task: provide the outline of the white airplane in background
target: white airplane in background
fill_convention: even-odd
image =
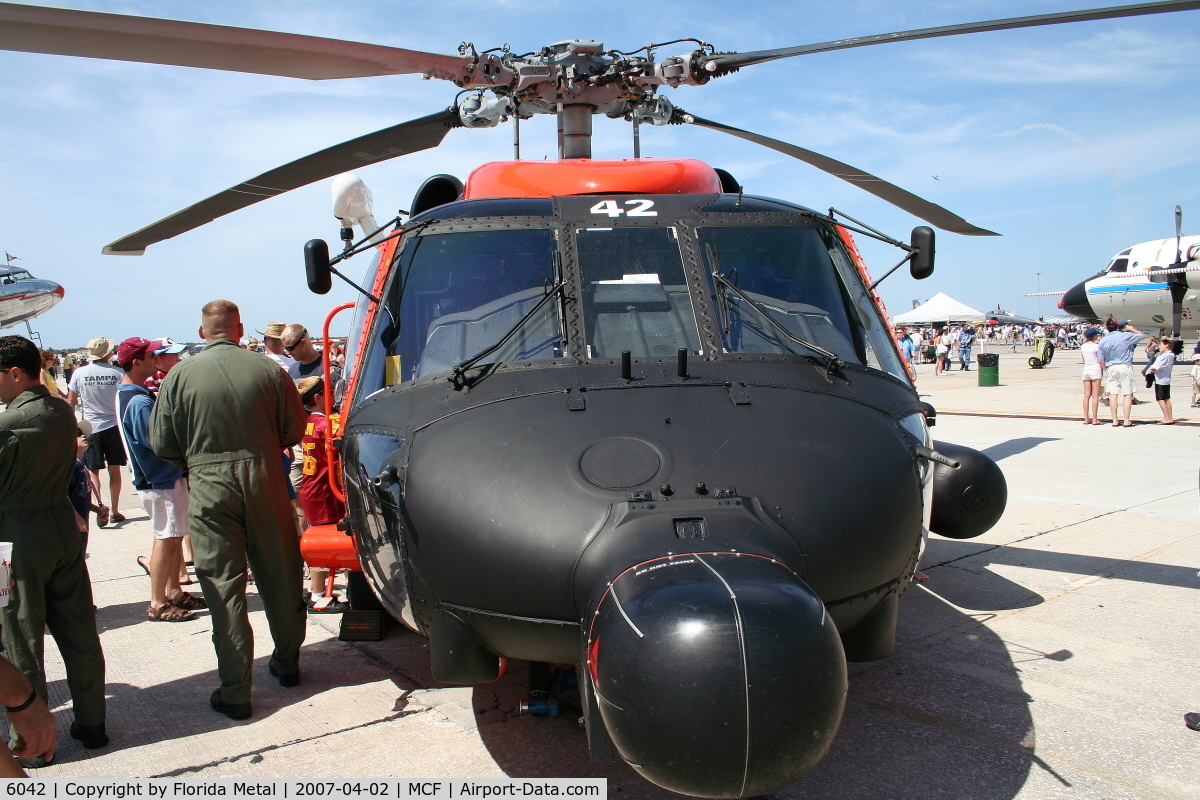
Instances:
[[[1182,211],[1176,207],[1177,236],[1138,244],[1116,254],[1103,271],[1083,281],[1062,294],[1058,307],[1067,313],[1086,319],[1100,321],[1108,318],[1127,319],[1137,328],[1159,328],[1177,335],[1186,329],[1200,328],[1200,236],[1182,236]]]
[[[65,291],[60,285],[51,281],[35,278],[28,271],[21,267],[13,266],[11,256],[0,268],[0,329],[7,328],[22,322],[29,328],[29,321],[53,307],[65,296]]]

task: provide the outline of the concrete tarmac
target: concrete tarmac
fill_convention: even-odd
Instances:
[[[1145,424],[1130,429],[1082,425],[1067,400],[1080,392],[1075,364],[1036,372],[1004,358],[1001,387],[974,387],[974,372],[933,379],[931,367],[918,367],[920,392],[940,410],[983,411],[997,416],[940,415],[934,437],[979,448],[999,461],[1011,493],[1007,513],[992,532],[966,542],[931,536],[921,568],[929,580],[913,584],[903,598],[896,654],[884,661],[851,665],[850,692],[843,724],[829,754],[806,778],[772,796],[779,798],[980,798],[1200,798],[1200,734],[1184,727],[1182,713],[1200,709],[1196,640],[1200,627],[1200,530],[1197,526],[1197,433],[1194,428]],[[424,639],[396,625],[383,642],[350,644],[336,640],[338,616],[310,616],[299,687],[283,689],[266,673],[270,646],[261,606],[252,601],[257,647],[253,718],[236,723],[208,709],[208,695],[218,685],[207,614],[183,624],[147,621],[148,579],[134,559],[149,552],[151,532],[134,494],[128,491],[122,507],[130,521],[92,532],[89,561],[108,668],[110,746],[86,751],[66,733],[71,717],[61,661],[52,643],[46,648],[51,697],[62,735],[57,761],[36,776],[111,780],[136,776],[257,779],[607,777],[611,797],[654,798],[673,796],[648,784],[625,765],[590,763],[574,708],[557,718],[537,719],[517,713],[528,672],[522,663],[496,684],[475,688],[444,687],[432,681]],[[1142,407],[1141,419],[1157,419],[1157,406]]]

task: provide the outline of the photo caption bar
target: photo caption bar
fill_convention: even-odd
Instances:
[[[607,778],[581,778],[477,780],[471,779],[410,780],[404,779],[338,781],[319,780],[255,781],[143,778],[118,781],[0,779],[0,797],[29,798],[47,798],[51,800],[125,800],[130,797],[169,800],[217,797],[235,798],[268,797],[288,800],[364,800],[368,798],[440,800],[550,797],[608,800]]]

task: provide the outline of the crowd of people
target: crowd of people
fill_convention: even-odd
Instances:
[[[1106,321],[1104,331],[1091,327],[1084,332],[1084,343],[1081,347],[1083,390],[1084,424],[1099,425],[1098,406],[1102,402],[1101,391],[1106,392],[1112,425],[1116,427],[1132,427],[1131,417],[1136,381],[1133,363],[1137,346],[1148,339],[1145,352],[1147,361],[1141,372],[1146,388],[1153,388],[1155,398],[1163,417],[1161,424],[1170,425],[1175,423],[1171,395],[1173,372],[1177,359],[1182,353],[1182,340],[1165,336],[1160,338],[1147,335],[1132,326],[1128,320],[1116,320],[1111,318]],[[1190,401],[1191,407],[1197,407],[1200,396],[1200,341],[1189,358],[1193,364],[1190,374],[1192,391]]]
[[[959,370],[970,371],[975,346],[1008,347],[1014,353],[1019,345],[1035,347],[1041,342],[1050,342],[1056,349],[1079,350],[1083,366],[1083,424],[1095,425],[1104,424],[1099,418],[1099,404],[1108,404],[1113,427],[1130,427],[1135,383],[1133,371],[1134,350],[1145,340],[1146,365],[1141,372],[1147,389],[1152,388],[1163,417],[1161,424],[1171,425],[1175,422],[1171,397],[1171,384],[1175,362],[1182,354],[1182,340],[1166,337],[1159,338],[1142,333],[1125,321],[1109,318],[1102,330],[1085,323],[1065,325],[985,325],[963,324],[897,328],[895,333],[901,355],[909,365],[934,363],[934,376],[939,376],[950,370],[957,360]],[[1200,345],[1199,341],[1191,357],[1191,407],[1200,407]]]
[[[896,337],[902,355],[909,364],[936,364],[934,375],[941,375],[953,368],[956,362],[959,370],[970,371],[973,351],[977,346],[981,349],[1006,347],[1014,353],[1020,345],[1033,347],[1040,341],[1049,341],[1058,349],[1079,349],[1083,342],[1083,333],[1089,326],[1085,323],[1060,325],[1054,324],[977,324],[973,323],[957,324],[946,323],[926,326],[903,326],[896,329]]]
[[[261,344],[247,340],[236,304],[218,299],[203,307],[199,332],[205,344],[197,353],[181,359],[189,348],[167,339],[91,339],[84,355],[45,353],[21,336],[0,337],[0,476],[0,525],[13,545],[11,565],[14,588],[0,614],[5,660],[0,657],[0,693],[11,721],[9,748],[19,762],[0,752],[0,778],[51,762],[58,734],[47,708],[42,638],[48,629],[63,657],[74,714],[70,734],[88,748],[106,747],[105,671],[85,557],[91,517],[102,527],[121,521],[122,468],[126,468],[154,532],[150,556],[137,559],[150,578],[148,621],[181,623],[206,609],[210,615],[220,684],[209,699],[212,709],[235,720],[251,717],[252,634],[247,613],[246,582],[254,581],[267,615],[274,647],[267,669],[285,688],[300,683],[300,652],[307,613],[337,613],[349,607],[333,594],[327,570],[312,569],[307,590],[298,539],[308,525],[333,525],[345,516],[345,506],[330,487],[325,438],[332,422],[325,414],[324,360],[339,374],[344,356],[335,343],[318,350],[302,324],[267,323]],[[202,597],[183,590],[191,581],[191,566]],[[100,486],[106,474],[109,504],[104,504]],[[65,393],[55,376],[61,366]]]

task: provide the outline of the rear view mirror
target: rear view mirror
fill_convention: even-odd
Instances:
[[[304,257],[307,280],[309,289],[316,294],[327,294],[331,289],[332,282],[328,244],[324,240],[315,239],[307,242],[304,247]]]
[[[917,280],[922,280],[932,276],[934,269],[935,245],[935,238],[934,231],[926,226],[917,226],[912,231],[910,242],[912,249],[912,257],[910,263],[910,275]]]

